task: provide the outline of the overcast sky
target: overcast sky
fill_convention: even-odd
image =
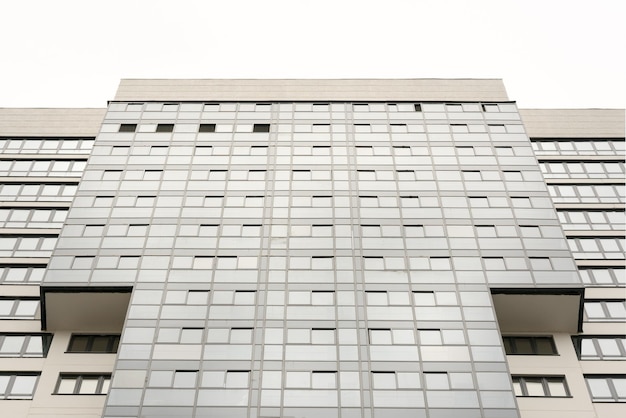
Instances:
[[[503,78],[509,97],[523,107],[583,107],[622,108],[626,106],[626,0],[315,0],[55,0],[0,0],[0,107],[104,107],[114,96],[120,78]]]

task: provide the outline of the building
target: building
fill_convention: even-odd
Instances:
[[[626,413],[626,317],[624,285],[624,110],[518,110],[499,80],[123,80],[108,109],[0,109],[0,410],[9,417],[146,417],[466,418],[615,417]]]

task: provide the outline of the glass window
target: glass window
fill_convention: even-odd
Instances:
[[[585,379],[592,398],[592,402],[626,402],[626,375],[586,375]]]
[[[55,394],[70,394],[93,395],[104,395],[108,392],[111,376],[110,374],[105,374],[101,375],[95,374],[61,374],[57,383]]]
[[[619,321],[626,319],[626,301],[622,300],[586,300],[584,304],[585,312],[588,321],[606,322]]]
[[[573,337],[573,340],[579,359],[584,360],[626,360],[626,336],[620,335],[622,336],[583,336]]]
[[[35,319],[39,305],[39,299],[15,298],[4,298],[0,298],[0,319]]]
[[[76,353],[116,353],[117,351],[120,339],[120,335],[116,334],[104,335],[78,335],[74,334],[71,337],[67,352]]]
[[[258,133],[266,132],[270,132],[270,124],[254,124],[253,127],[253,132]]]
[[[4,372],[0,374],[0,400],[7,399],[32,399],[34,394],[35,389],[40,373],[35,373]]]
[[[202,133],[215,132],[216,130],[216,124],[210,124],[206,123],[204,124],[200,124],[199,127],[199,132]]]
[[[135,132],[137,127],[137,124],[120,124],[120,126],[118,132]]]
[[[504,336],[503,339],[505,350],[507,355],[554,355],[558,354],[552,336],[543,336],[539,337],[535,336]]]
[[[156,128],[156,132],[158,133],[162,133],[173,132],[174,128],[174,124],[157,124]]]
[[[5,333],[7,334],[0,334],[0,357],[44,357],[46,356],[52,340],[52,334],[37,334],[33,335]]]
[[[521,397],[569,397],[569,391],[564,376],[512,376],[513,384],[516,396]]]

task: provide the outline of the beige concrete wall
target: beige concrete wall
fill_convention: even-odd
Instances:
[[[166,79],[122,79],[115,97],[117,101],[176,101],[180,100],[203,101],[219,100],[232,101],[246,100],[255,101],[307,100],[332,101],[386,100],[401,101],[509,101],[502,80],[498,79],[297,79]]]
[[[526,128],[527,133],[530,137],[541,138],[621,138],[625,137],[625,109],[520,109],[519,111]]]
[[[107,109],[58,108],[0,108],[0,136],[89,136],[96,136]]]
[[[44,359],[37,359],[44,362],[43,371],[38,383],[37,390],[30,406],[27,417],[32,418],[57,418],[71,416],[90,418],[101,417],[107,395],[53,395],[60,373],[112,373],[116,354],[66,353],[72,332],[55,332],[48,356]]]
[[[65,353],[71,336],[71,332],[55,332],[47,358],[0,358],[0,370],[9,370],[18,372],[35,371],[42,371],[33,400],[0,400],[0,416],[9,418],[58,418],[65,417],[100,418],[104,407],[106,395],[54,395],[60,373],[110,373],[113,369],[116,354]]]
[[[584,418],[595,417],[594,410],[594,405],[591,401],[577,356],[569,334],[553,334],[558,354],[557,356],[507,356],[511,375],[564,375],[572,398],[558,398],[518,397],[517,400],[522,418],[553,418],[557,417],[568,418]]]
[[[521,418],[612,418],[623,415],[624,409],[623,404],[600,403],[592,403],[584,378],[584,374],[626,374],[626,362],[618,361],[579,361],[570,334],[560,333],[553,335],[557,349],[558,355],[554,356],[522,356],[508,355],[507,359],[511,374],[516,375],[564,375],[572,398],[565,398],[517,397]],[[614,324],[622,327],[624,324]]]

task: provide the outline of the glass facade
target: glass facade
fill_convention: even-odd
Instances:
[[[0,320],[40,321],[47,334],[0,329],[0,357],[64,358],[63,367],[5,371],[5,401],[33,397],[41,384],[53,399],[91,396],[101,404],[103,418],[171,417],[436,418],[522,418],[535,397],[544,402],[622,403],[619,387],[626,373],[596,371],[574,374],[562,359],[594,364],[624,360],[623,332],[613,328],[625,322],[624,299],[609,290],[623,288],[624,235],[623,138],[530,138],[515,103],[504,100],[313,100],[113,100],[95,137],[0,138],[6,156],[0,160],[0,286],[17,290],[0,294]],[[76,365],[79,358],[92,359],[92,367],[82,371]],[[556,363],[548,374],[535,365],[548,360]],[[35,292],[18,293],[29,285],[41,286],[41,301]],[[114,296],[129,291],[129,303],[118,304]],[[120,317],[107,324],[96,311]]]
[[[45,285],[92,285],[133,285],[133,292],[104,416],[153,416],[161,407],[187,408],[197,414],[240,416],[412,416],[422,414],[517,417],[516,403],[490,292],[490,287],[577,287],[582,286],[532,148],[514,103],[493,103],[488,113],[480,103],[301,103],[111,103],[45,277]],[[124,380],[127,373],[143,373],[147,383]]]

